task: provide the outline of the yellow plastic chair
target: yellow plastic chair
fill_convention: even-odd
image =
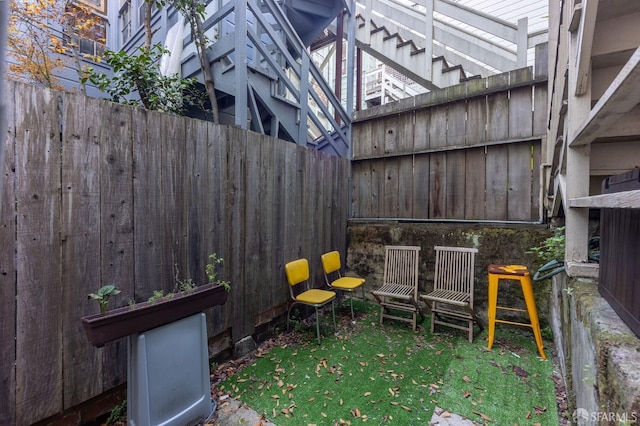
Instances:
[[[341,261],[339,251],[332,251],[321,255],[321,260],[326,284],[330,288],[342,291],[349,294],[352,320],[354,319],[353,302],[353,293],[357,288],[362,288],[362,293],[363,303],[366,303],[364,287],[365,279],[357,277],[352,277],[342,276],[341,271]]]
[[[293,302],[289,308],[287,318],[287,329],[289,329],[289,320],[292,307],[297,304],[302,304],[315,307],[316,316],[316,323],[318,344],[320,344],[319,308],[331,302],[334,328],[336,330],[335,311],[333,302],[336,296],[336,292],[313,288],[307,289],[310,275],[309,270],[308,260],[304,258],[287,263],[284,267],[289,285],[290,293]],[[302,284],[304,289],[296,295],[293,288]]]

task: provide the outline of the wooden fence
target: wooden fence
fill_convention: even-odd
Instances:
[[[547,99],[546,76],[533,76],[530,67],[484,79],[475,80],[449,88],[361,112],[353,122],[354,157],[353,162],[353,217],[357,218],[513,221],[535,222],[541,220],[540,197],[541,142],[546,136],[546,113]]]
[[[112,306],[126,305],[129,299],[145,300],[157,289],[168,291],[174,287],[174,264],[182,276],[203,284],[207,255],[214,252],[225,259],[219,276],[233,283],[228,303],[209,311],[209,337],[230,332],[233,342],[253,333],[255,325],[286,304],[288,295],[283,264],[297,257],[308,257],[316,280],[320,280],[320,253],[335,249],[344,253],[348,209],[348,186],[330,183],[348,181],[348,161],[261,135],[200,121],[119,105],[74,94],[53,92],[22,85],[9,85],[10,105],[0,224],[0,425],[27,425],[59,413],[126,381],[126,340],[97,349],[88,344],[79,317],[97,312],[98,306],[86,296],[104,284],[115,283],[122,291]]]

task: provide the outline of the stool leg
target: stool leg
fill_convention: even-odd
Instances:
[[[497,275],[493,274],[488,274],[488,281],[489,285],[488,292],[488,343],[487,349],[491,349],[494,341],[495,323],[497,307],[497,303],[498,283],[499,279]]]
[[[542,359],[546,361],[546,356],[544,352],[540,327],[531,282],[529,275],[522,277],[520,281],[532,327],[538,349]]]

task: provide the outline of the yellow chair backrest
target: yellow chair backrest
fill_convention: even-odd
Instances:
[[[307,259],[303,258],[287,263],[285,266],[285,270],[288,282],[292,287],[309,279],[310,273]]]
[[[338,251],[331,251],[333,252],[326,253],[321,256],[322,263],[325,274],[329,274],[333,272],[341,270],[341,264],[340,255]]]

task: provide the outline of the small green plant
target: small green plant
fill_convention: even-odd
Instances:
[[[208,262],[205,267],[205,271],[209,282],[218,285],[223,285],[226,291],[230,291],[230,281],[221,280],[217,279],[217,266],[223,263],[224,259],[220,257],[218,257],[216,253],[213,253],[208,256]]]
[[[152,293],[154,294],[148,299],[148,303],[150,304],[154,304],[160,300],[164,297],[164,292],[161,290],[156,290]]]
[[[194,290],[197,286],[195,282],[190,278],[183,280],[179,279],[179,269],[177,264],[174,265],[175,273],[175,284],[174,291],[175,293],[186,292],[190,292]]]
[[[95,293],[89,293],[88,298],[98,301],[100,308],[100,314],[105,315],[108,305],[110,297],[122,293],[114,284],[110,284],[102,287]]]
[[[544,240],[540,246],[532,247],[526,253],[532,253],[536,255],[538,259],[545,263],[537,270],[533,277],[533,281],[541,281],[549,278],[565,270],[564,260],[565,250],[565,227],[559,227],[554,230],[554,235]]]
[[[565,246],[565,226],[554,229],[554,235],[544,240],[540,246],[532,247],[528,253],[535,253],[539,259],[544,262],[549,262],[555,260],[559,262],[564,262]]]
[[[134,105],[142,104],[146,109],[181,114],[189,107],[194,107],[204,110],[204,96],[197,88],[197,82],[196,78],[184,79],[177,75],[165,76],[160,72],[159,64],[163,55],[169,51],[160,44],[147,47],[141,47],[137,53],[131,55],[124,51],[105,50],[103,56],[106,63],[112,67],[113,74],[109,75],[99,72],[90,66],[83,68],[82,84],[90,82],[103,92],[107,93],[113,102]],[[131,95],[137,92],[139,96],[139,101]]]
[[[127,401],[125,400],[112,409],[106,421],[106,425],[116,425],[126,423],[127,419]]]

